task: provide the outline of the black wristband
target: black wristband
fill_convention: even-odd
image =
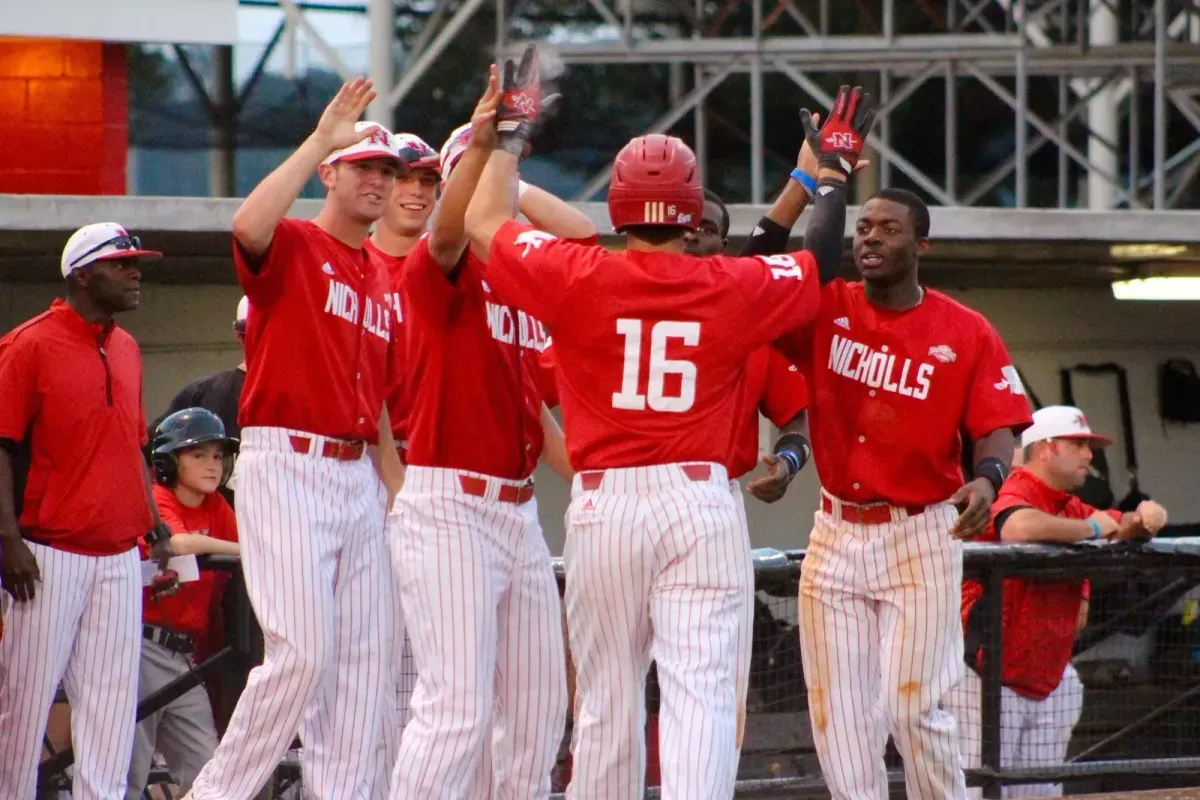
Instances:
[[[763,255],[775,255],[788,252],[788,243],[791,231],[775,222],[764,216],[759,221],[744,242],[740,255],[745,257]]]
[[[1009,470],[1000,459],[995,457],[989,457],[981,460],[974,466],[974,478],[986,478],[993,485],[994,493],[997,496]]]
[[[791,470],[793,478],[802,469],[811,455],[811,446],[809,440],[804,435],[797,432],[786,432],[775,442],[773,450],[774,454],[783,457],[788,464],[795,468]]]
[[[148,545],[152,547],[160,541],[171,538],[171,529],[163,522],[159,522],[153,529],[144,536],[144,539]]]

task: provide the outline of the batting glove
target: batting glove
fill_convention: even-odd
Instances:
[[[533,44],[528,44],[518,67],[511,58],[505,61],[501,84],[502,95],[497,113],[497,131],[498,147],[520,158],[526,157],[531,149],[530,142],[536,131],[544,109],[552,98],[543,98],[541,94],[541,79],[536,49]]]
[[[807,109],[800,109],[800,116],[805,136],[821,167],[838,170],[848,177],[853,171],[859,159],[876,115],[872,98],[856,85],[853,89],[843,84],[839,90],[832,109],[819,130],[814,124],[811,112]]]

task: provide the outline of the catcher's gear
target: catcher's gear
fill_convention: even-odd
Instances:
[[[399,156],[409,170],[424,169],[431,169],[440,174],[441,166],[439,154],[421,138],[411,133],[398,133],[394,135],[394,140]]]
[[[520,158],[527,157],[531,148],[530,141],[536,131],[543,109],[543,99],[541,95],[541,81],[536,48],[533,44],[528,44],[518,67],[510,58],[505,61],[501,85],[502,94],[497,114],[497,128],[498,147]]]
[[[819,130],[814,125],[811,112],[807,109],[800,109],[801,123],[809,146],[817,156],[820,166],[837,170],[849,177],[858,161],[875,118],[874,104],[869,94],[863,93],[861,88],[842,85],[832,108]]]
[[[440,171],[444,181],[448,181],[451,172],[468,148],[471,137],[472,127],[469,122],[455,129],[446,140],[440,152]]]
[[[611,174],[607,202],[614,230],[619,232],[633,225],[675,226],[694,231],[698,228],[703,211],[703,194],[694,153],[681,139],[661,134],[650,134],[632,139],[616,156]]]
[[[154,468],[156,481],[164,486],[173,487],[178,479],[178,467],[177,452],[207,442],[219,442],[224,446],[226,455],[224,468],[220,485],[224,486],[232,470],[232,457],[237,445],[237,440],[227,436],[223,422],[216,415],[204,408],[192,407],[174,413],[166,417],[157,427],[152,445],[151,460]]]

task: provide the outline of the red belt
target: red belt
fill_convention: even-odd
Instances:
[[[365,449],[365,443],[361,441],[345,441],[326,439],[323,443],[320,456],[341,461],[353,461],[361,458]],[[290,444],[295,452],[302,454],[307,454],[311,451],[314,439],[308,437],[293,435],[289,435]]]
[[[525,483],[519,486],[514,486],[510,484],[501,484],[497,499],[501,502],[523,504],[534,498],[534,485],[531,478]],[[463,492],[471,496],[486,497],[488,483],[487,479],[461,474],[458,477]]]
[[[685,464],[679,465],[685,476],[689,479],[696,482],[705,482],[711,479],[712,471],[711,464],[705,463]],[[582,489],[588,491],[599,489],[605,470],[579,472]]]
[[[892,506],[887,504],[878,504],[862,506],[840,503],[840,519],[851,524],[881,524],[893,521]],[[898,506],[909,516],[914,516],[922,513],[926,510],[927,506]],[[822,494],[821,498],[823,511],[828,514],[834,514],[834,502],[826,495]]]

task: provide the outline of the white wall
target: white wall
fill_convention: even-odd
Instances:
[[[1184,356],[1200,364],[1200,303],[1117,303],[1107,291],[1066,290],[1039,292],[986,290],[955,293],[958,298],[987,315],[999,329],[1032,387],[1045,404],[1060,401],[1058,367],[1083,362],[1117,361],[1129,372],[1142,489],[1165,504],[1175,521],[1200,521],[1200,426],[1164,426],[1158,418],[1155,369],[1163,359]],[[235,286],[146,286],[140,310],[121,319],[140,341],[145,356],[147,412],[152,418],[187,380],[236,364],[241,355],[230,328],[240,292]],[[805,543],[818,490],[811,464],[781,502],[769,507],[751,498],[747,502],[754,546],[797,547]],[[1119,414],[1115,384],[1111,379],[1076,377],[1075,396],[1096,429],[1118,434]],[[0,284],[0,330],[5,330],[46,308],[60,286]],[[538,473],[542,521],[553,551],[560,552],[567,490],[553,474]],[[1111,453],[1117,497],[1123,495],[1128,477],[1119,445]]]

